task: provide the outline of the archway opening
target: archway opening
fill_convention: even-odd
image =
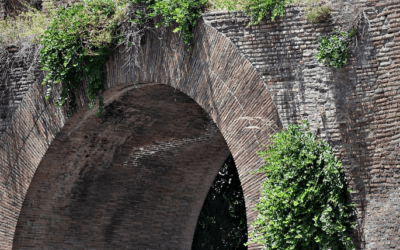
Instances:
[[[217,127],[201,107],[185,94],[166,85],[144,84],[137,86],[120,86],[104,92],[106,103],[103,114],[99,117],[94,116],[94,111],[84,108],[72,116],[53,141],[38,167],[30,185],[21,210],[13,242],[13,249],[186,249],[190,249],[199,214],[208,191],[216,175],[230,153],[225,141]]]
[[[247,248],[244,244],[248,241],[247,228],[246,211],[244,198],[239,176],[233,158],[231,154],[226,160],[215,178],[211,186],[203,205],[196,228],[192,246],[192,250],[213,250],[217,249],[224,250],[246,250]]]

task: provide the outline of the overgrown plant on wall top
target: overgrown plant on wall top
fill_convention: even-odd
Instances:
[[[110,46],[117,37],[116,30],[117,26],[123,18],[128,3],[126,1],[112,0],[86,0],[82,3],[76,4],[69,8],[61,8],[58,12],[52,23],[43,34],[40,42],[43,46],[41,53],[41,65],[43,70],[48,72],[42,83],[48,85],[48,97],[54,84],[62,82],[63,89],[59,99],[55,104],[63,107],[69,95],[77,88],[78,84],[85,80],[87,85],[87,96],[89,100],[89,109],[94,106],[96,96],[103,87],[103,68],[110,50]],[[102,98],[100,95],[100,101],[98,113],[102,112]]]
[[[261,200],[255,205],[260,214],[253,223],[255,230],[250,236],[250,242],[257,242],[263,245],[265,249],[294,249],[344,250],[355,249],[350,237],[351,230],[357,224],[354,220],[355,212],[355,205],[348,202],[348,195],[351,190],[347,189],[343,166],[333,154],[331,147],[324,141],[318,138],[310,132],[309,123],[304,121],[302,125],[289,125],[286,131],[275,133],[270,140],[272,144],[267,146],[265,151],[258,152],[259,156],[263,158],[266,163],[258,171],[266,174],[266,180],[262,183]]]
[[[153,18],[159,17],[155,27],[163,26],[167,27],[176,22],[174,31],[179,33],[187,49],[190,50],[190,43],[193,37],[193,29],[202,13],[208,9],[225,8],[232,10],[242,10],[251,17],[250,25],[260,23],[262,19],[269,17],[273,21],[278,16],[284,16],[284,8],[286,4],[292,3],[292,0],[246,0],[242,2],[234,0],[84,0],[80,3],[72,4],[69,8],[62,7],[56,12],[52,0],[44,0],[42,12],[30,8],[19,16],[1,22],[0,42],[7,43],[18,41],[27,37],[33,42],[40,40],[41,49],[40,56],[40,64],[43,70],[47,73],[43,82],[48,88],[47,98],[56,83],[62,83],[62,91],[56,105],[63,107],[67,104],[70,112],[73,107],[76,87],[84,80],[86,84],[86,91],[90,109],[94,106],[97,95],[99,99],[99,109],[97,114],[101,114],[103,103],[101,92],[103,88],[103,68],[110,52],[122,43],[129,47],[135,45],[136,51],[140,43],[133,43],[132,34],[124,34],[120,28],[123,22],[127,21],[126,16],[130,16],[130,21],[144,28],[154,25]],[[136,32],[134,36],[141,37],[140,32]]]
[[[74,91],[82,81],[86,79],[87,93],[90,109],[95,105],[95,99],[103,88],[103,70],[107,57],[119,38],[123,38],[125,34],[118,34],[117,29],[123,19],[126,10],[129,5],[134,5],[132,22],[138,25],[151,25],[152,17],[161,17],[155,27],[163,25],[167,27],[174,23],[178,24],[173,32],[179,32],[189,51],[190,43],[193,36],[192,30],[201,14],[209,5],[208,0],[133,0],[129,2],[125,0],[85,0],[81,3],[75,4],[68,8],[61,8],[58,12],[52,23],[44,33],[40,42],[43,46],[41,53],[41,61],[42,69],[48,73],[43,81],[48,87],[48,97],[55,83],[62,82],[63,86],[62,92],[56,105],[64,106],[67,100],[74,101]],[[271,13],[272,21],[278,15],[283,15],[285,0],[250,0],[246,6],[245,10],[252,18],[252,23],[256,23]],[[100,93],[99,100],[99,108],[97,114],[102,112],[103,100]]]
[[[334,34],[327,36],[322,36],[318,39],[319,47],[318,46],[316,57],[319,63],[323,62],[326,67],[333,67],[339,69],[343,68],[348,61],[350,57],[350,50],[349,46],[351,39],[356,35],[356,29],[352,28],[349,32],[345,32],[338,30],[334,30]]]

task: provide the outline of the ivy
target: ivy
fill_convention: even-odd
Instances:
[[[349,45],[350,41],[356,33],[356,29],[352,29],[348,32],[342,32],[339,30],[334,30],[335,34],[328,36],[321,36],[318,41],[319,42],[319,46],[317,50],[316,58],[318,59],[318,63],[323,62],[326,67],[333,67],[339,69],[339,70],[344,67],[350,57],[350,52]]]
[[[318,138],[310,132],[309,123],[305,121],[302,125],[289,125],[286,131],[275,133],[271,139],[272,144],[267,146],[265,151],[258,152],[259,156],[263,158],[266,163],[258,171],[266,174],[266,180],[262,183],[261,196],[261,201],[255,205],[260,214],[253,223],[255,230],[251,235],[251,242],[257,242],[263,245],[265,249],[305,249],[334,250],[355,249],[349,235],[354,224],[353,217],[355,213],[355,205],[347,203],[348,191],[344,174],[344,170],[341,164],[334,155],[330,146],[324,141]]]
[[[56,106],[65,106],[67,100],[74,100],[74,90],[76,90],[79,83],[86,80],[86,89],[90,109],[94,106],[96,97],[103,88],[103,68],[110,52],[110,48],[115,36],[115,30],[122,18],[125,10],[126,2],[107,0],[98,0],[94,1],[88,0],[83,3],[76,4],[69,8],[61,8],[51,24],[41,37],[40,43],[44,46],[41,52],[41,60],[40,64],[43,70],[48,72],[42,83],[48,85],[47,99],[54,84],[62,82],[63,88],[60,97],[56,102]],[[98,115],[102,110],[102,97],[100,97]]]

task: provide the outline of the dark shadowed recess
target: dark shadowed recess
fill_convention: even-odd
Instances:
[[[243,193],[238,173],[232,156],[230,155],[222,166],[211,187],[208,193],[200,214],[193,241],[192,250],[210,250],[215,249],[244,250],[248,248],[243,244],[247,242],[247,228],[245,204]]]

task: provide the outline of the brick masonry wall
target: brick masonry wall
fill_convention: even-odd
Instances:
[[[0,134],[4,132],[8,126],[10,126],[12,117],[16,109],[17,109],[28,90],[41,76],[41,71],[35,68],[31,70],[29,62],[31,59],[29,55],[22,55],[18,52],[20,48],[12,45],[4,48],[0,53],[7,53],[7,60],[0,63],[0,80],[1,78],[0,87]]]
[[[180,38],[173,33],[171,29],[159,33],[149,32],[146,36],[146,42],[143,46],[140,56],[140,69],[130,69],[123,66],[128,55],[121,50],[115,53],[107,65],[107,88],[112,88],[121,84],[128,84],[136,82],[160,83],[169,85],[178,89],[192,98],[209,114],[223,135],[235,160],[242,186],[245,198],[248,221],[256,217],[256,213],[253,208],[259,197],[259,192],[262,175],[251,175],[250,172],[257,169],[263,162],[256,156],[255,152],[262,149],[261,143],[266,142],[269,134],[281,126],[277,112],[269,92],[251,64],[235,46],[222,34],[204,23],[200,23],[195,31],[194,43],[190,52],[183,47]],[[257,120],[253,121],[251,117],[262,117],[268,120],[273,126],[260,130],[247,128],[253,126],[263,126]],[[249,249],[258,247],[254,245]]]
[[[187,53],[173,32],[147,34],[140,60],[143,68],[131,70],[123,66],[126,55],[118,50],[107,65],[107,87],[111,89],[119,85],[127,85],[137,82],[161,83],[175,87],[195,100],[211,117],[221,132],[235,160],[245,195],[248,223],[257,215],[252,209],[258,198],[260,176],[249,175],[249,171],[256,169],[261,163],[254,153],[273,131],[273,127],[286,127],[288,123],[305,118],[310,120],[315,131],[330,143],[346,169],[346,175],[354,192],[352,196],[358,207],[359,231],[353,238],[359,249],[399,249],[399,175],[399,147],[400,141],[398,121],[399,105],[399,31],[400,5],[394,1],[352,1],[363,5],[369,24],[368,34],[353,55],[351,63],[340,71],[326,68],[316,62],[314,55],[317,45],[311,42],[319,35],[329,32],[334,25],[330,23],[309,24],[304,18],[301,8],[295,7],[287,8],[287,15],[273,23],[266,21],[257,26],[246,27],[247,19],[242,13],[217,12],[205,14],[201,23],[196,27],[193,49]],[[34,172],[52,139],[64,123],[63,115],[53,116],[55,111],[50,103],[42,98],[44,89],[38,85],[34,85],[16,111],[11,124],[3,135],[0,147],[2,164],[1,187],[0,241],[2,250],[11,248],[14,231],[21,206]],[[258,119],[244,119],[261,117],[270,122],[265,130],[249,129],[245,127],[266,125]],[[255,244],[248,249],[258,249]]]
[[[37,169],[23,204],[14,238],[13,249],[171,249],[190,249],[195,228],[202,204],[217,173],[230,153],[223,137],[203,109],[190,98],[179,91],[165,85],[145,85],[140,87],[128,86],[117,87],[105,93],[106,106],[103,115],[97,118],[93,115],[95,111],[84,108],[72,116],[57,135]]]
[[[284,127],[288,124],[300,119],[308,119],[321,136],[329,142],[344,165],[351,188],[355,191],[351,196],[358,206],[359,230],[356,240],[360,249],[385,249],[394,248],[399,249],[400,239],[398,222],[400,218],[399,209],[399,155],[400,140],[398,123],[399,119],[399,109],[400,63],[399,59],[400,51],[400,27],[398,22],[400,15],[400,4],[395,1],[369,1],[361,3],[370,24],[367,35],[353,55],[351,64],[340,71],[325,68],[318,64],[314,56],[317,46],[311,42],[318,37],[330,31],[334,25],[328,22],[317,24],[307,23],[299,8],[291,8],[287,10],[285,18],[274,23],[266,22],[256,26],[248,27],[244,25],[248,19],[241,13],[211,13],[204,16],[205,22],[227,36],[255,67],[270,91]],[[361,2],[352,1],[356,4]]]
[[[254,187],[247,194],[246,198],[248,213],[254,217],[256,212],[251,210],[258,198],[258,191],[261,175],[252,175],[248,173],[262,163],[253,153],[261,148],[260,143],[267,140],[267,136],[272,130],[266,133],[244,128],[253,124],[252,122],[241,118],[247,116],[258,116],[269,117],[275,124],[279,124],[278,116],[268,92],[265,88],[253,67],[232,45],[223,35],[219,34],[211,27],[201,24],[198,28],[198,44],[194,46],[190,57],[182,58],[186,53],[183,47],[172,46],[180,39],[174,33],[168,32],[166,42],[172,43],[168,50],[161,49],[157,52],[164,52],[168,53],[157,58],[167,60],[170,64],[165,68],[160,60],[158,65],[144,60],[154,60],[158,56],[152,57],[143,56],[143,63],[147,68],[140,71],[143,75],[136,74],[128,75],[127,70],[120,66],[124,64],[123,55],[116,51],[113,59],[107,64],[108,72],[107,84],[110,89],[120,85],[126,86],[137,81],[133,78],[143,78],[139,82],[158,81],[182,90],[200,104],[213,119],[222,133],[231,151],[242,166],[238,168],[242,175],[241,180],[245,187]],[[0,146],[1,171],[0,202],[0,233],[1,249],[11,249],[14,237],[14,233],[24,198],[37,167],[52,141],[66,122],[62,112],[54,108],[53,101],[55,96],[45,100],[45,89],[38,80],[30,89],[12,118],[11,124],[3,134]],[[143,55],[151,53],[152,43],[150,37],[147,44],[143,49]],[[225,57],[221,57],[216,48],[223,48],[227,45],[229,49]],[[190,242],[193,236],[189,234],[179,241]],[[260,98],[250,99],[251,91],[256,91]],[[155,65],[160,71],[158,76],[147,70],[154,70]],[[251,108],[261,101],[261,109]],[[222,65],[229,69],[230,75],[226,74]],[[229,90],[228,86],[234,87],[236,94]],[[235,66],[228,66],[234,58]],[[194,220],[191,231],[195,229],[196,222]],[[246,88],[246,84],[253,86],[251,90]],[[198,203],[198,212],[202,204]],[[205,185],[207,189],[211,185]],[[183,77],[188,78],[183,81]]]

